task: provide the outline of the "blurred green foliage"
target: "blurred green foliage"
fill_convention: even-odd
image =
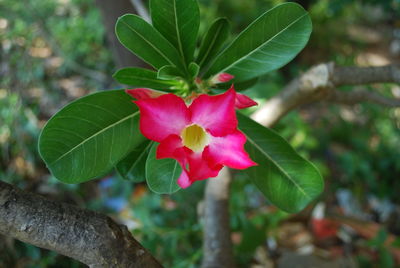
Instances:
[[[92,91],[106,88],[112,84],[111,74],[114,66],[110,51],[106,46],[104,30],[99,12],[93,0],[32,0],[26,1],[0,0],[0,75],[0,178],[24,188],[94,209],[116,215],[132,228],[134,235],[168,267],[198,267],[202,256],[202,221],[198,214],[198,204],[202,199],[204,184],[198,182],[188,189],[169,196],[161,196],[151,193],[141,184],[133,185],[129,182],[113,177],[77,186],[64,185],[49,176],[37,153],[37,139],[39,131],[48,117],[69,100]],[[328,184],[324,198],[334,194],[337,188],[350,188],[362,202],[370,194],[389,199],[396,204],[400,203],[399,196],[396,191],[400,186],[400,110],[383,108],[370,104],[360,104],[352,107],[316,103],[289,114],[275,127],[299,152],[318,165]],[[378,45],[367,39],[349,34],[349,29],[356,26],[392,29],[399,20],[400,4],[398,0],[369,0],[362,1],[337,0],[299,1],[308,8],[313,19],[314,31],[310,43],[295,61],[279,71],[268,74],[255,86],[245,93],[261,102],[279,92],[294,77],[313,64],[332,60],[338,64],[347,65],[360,64],[361,54]],[[234,235],[240,238],[234,241],[240,266],[246,267],[252,262],[255,250],[260,245],[265,244],[267,235],[274,236],[279,222],[288,217],[285,213],[271,209],[266,201],[244,176],[236,176],[232,187],[231,224]],[[263,12],[284,0],[200,0],[202,17],[201,34],[205,31],[217,16],[225,16],[231,20],[233,31],[237,32]],[[12,267],[18,264],[22,267],[81,267],[78,263],[56,254],[14,241],[10,244],[0,239],[0,267]],[[394,85],[377,85],[369,89],[388,94],[394,90]],[[383,253],[380,262],[391,263],[384,247],[378,246]],[[360,264],[371,262],[368,256],[359,256]],[[380,38],[378,44],[386,45],[386,41]]]

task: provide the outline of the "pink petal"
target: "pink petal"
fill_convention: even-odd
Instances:
[[[244,134],[237,130],[235,132],[223,137],[213,137],[209,145],[204,149],[203,154],[203,158],[207,160],[210,167],[213,167],[217,165],[225,165],[232,168],[240,169],[244,169],[258,164],[252,161],[244,149],[244,145],[246,141],[246,138]]]
[[[188,158],[187,159],[189,164],[182,166],[183,170],[182,173],[178,179],[178,185],[182,188],[186,188],[196,181],[216,177],[223,166],[222,165],[218,165],[213,168],[210,168],[207,163],[202,157],[201,153],[192,153],[187,154]]]
[[[187,172],[190,179],[192,181],[202,180],[214,177],[216,177],[223,166],[218,164],[215,165],[211,168],[208,164],[206,160],[204,160],[201,153],[193,153],[188,156],[188,166],[189,168]]]
[[[163,92],[150,89],[146,88],[137,88],[133,89],[129,89],[125,91],[126,93],[130,95],[134,98],[138,100],[151,98],[155,98],[160,96],[164,94]]]
[[[245,95],[244,94],[236,93],[235,107],[238,109],[242,109],[250,107],[257,105],[259,104],[253,100]]]
[[[213,80],[215,83],[224,83],[228,82],[234,78],[234,76],[228,73],[221,73],[217,75],[216,76]]]
[[[162,141],[157,148],[156,155],[156,159],[171,158],[176,159],[181,165],[185,166],[187,162],[186,158],[187,154],[191,152],[189,149],[183,147],[182,143],[182,139],[179,136],[175,135],[170,135]]]
[[[184,170],[182,170],[182,172],[180,176],[177,181],[178,185],[182,188],[186,188],[190,186],[193,182],[190,180],[188,175],[186,171]]]
[[[140,110],[140,129],[143,135],[147,138],[158,142],[162,141],[170,135],[174,134],[179,136],[184,127],[189,124],[190,113],[184,101],[179,97],[173,94],[165,94],[157,98],[149,99],[143,99],[133,102],[137,104]]]
[[[235,111],[235,104],[236,92],[232,88],[222,94],[213,96],[203,94],[196,98],[190,106],[189,109],[192,114],[192,122],[201,126],[204,128],[214,136],[224,136],[234,131],[237,127],[238,122],[237,121]]]

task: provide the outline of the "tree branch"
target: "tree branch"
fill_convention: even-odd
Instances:
[[[324,63],[311,68],[298,78],[293,80],[277,95],[270,99],[257,110],[251,117],[259,123],[267,127],[271,127],[290,111],[304,104],[322,100],[351,104],[367,101],[391,107],[400,106],[400,100],[387,98],[376,93],[364,90],[355,90],[350,92],[346,92],[335,90],[335,87],[346,85],[356,85],[376,83],[400,83],[400,67],[397,65],[391,65],[379,67],[337,67],[332,63]],[[229,204],[229,197],[228,195],[231,178],[228,172],[221,172],[217,178],[207,180],[207,184],[205,193],[204,234],[204,251],[203,268],[226,267],[232,267],[233,260],[232,249],[232,245],[228,223],[229,223],[229,216],[228,212]],[[225,251],[218,250],[221,245],[229,245]],[[228,258],[223,258],[222,254],[227,254]]]
[[[228,168],[224,167],[220,172],[217,178],[207,180],[204,205],[203,250],[203,259],[202,268],[222,268],[227,267],[231,268],[235,267],[233,253],[233,247],[230,235],[231,234],[229,225],[230,221],[229,210],[229,192],[231,180],[231,175]]]
[[[356,66],[347,67],[335,66],[331,74],[331,80],[334,86],[337,87],[344,85],[359,85],[377,83],[400,83],[400,65],[392,64],[394,65],[390,65],[375,67],[354,67]]]
[[[390,65],[378,67],[337,67],[332,63],[325,63],[313,67],[299,77],[290,82],[278,95],[270,99],[253,114],[252,118],[265,126],[271,126],[291,110],[301,105],[308,103],[323,100],[352,104],[360,102],[367,101],[382,105],[393,107],[398,105],[399,100],[386,98],[376,93],[365,91],[352,91],[347,93],[340,91],[334,89],[337,87],[347,85],[361,85],[375,83],[400,83],[400,69],[399,65]]]
[[[0,234],[6,235],[42,248],[52,250],[77,260],[93,268],[155,267],[162,267],[152,255],[136,241],[126,227],[118,224],[108,217],[98,213],[76,207],[71,205],[48,200],[39,195],[22,191],[7,183],[0,181]]]
[[[352,105],[363,102],[368,102],[373,103],[384,106],[391,107],[400,107],[400,99],[390,98],[381,95],[375,92],[370,91],[363,89],[358,89],[348,92],[336,90],[332,90],[326,99],[329,102],[334,102],[343,104]]]
[[[136,14],[137,10],[132,4],[130,0],[95,0],[98,7],[102,15],[103,22],[106,32],[106,36],[109,43],[109,48],[113,55],[114,60],[118,68],[122,68],[131,66],[144,67],[148,66],[140,59],[122,45],[119,41],[115,33],[115,25],[118,18],[123,15],[127,13],[132,13]]]

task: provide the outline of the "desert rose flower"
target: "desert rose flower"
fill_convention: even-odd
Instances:
[[[183,188],[190,186],[193,182],[217,176],[222,167],[226,166],[237,169],[244,169],[256,165],[244,150],[246,139],[245,135],[237,129],[238,123],[236,117],[235,108],[249,107],[257,104],[245,95],[238,95],[233,88],[222,94],[212,96],[204,94],[198,96],[188,105],[182,98],[172,94],[164,94],[154,98],[151,92],[145,92],[146,89],[139,89],[127,90],[127,92],[137,99],[134,103],[138,105],[140,112],[140,129],[143,135],[149,139],[160,143],[157,149],[156,159],[169,158],[175,158],[181,166],[183,171],[178,180],[179,186]]]
[[[228,82],[234,78],[234,76],[228,73],[221,73],[216,75],[210,80],[215,84],[221,83],[225,83]]]
[[[142,99],[155,98],[165,94],[164,92],[146,88],[136,88],[134,89],[130,89],[125,91],[134,98],[139,100]],[[236,92],[235,104],[235,108],[238,109],[242,109],[250,107],[257,105],[257,102],[256,102],[250,98],[243,94],[237,93]],[[234,89],[233,85],[230,89]]]

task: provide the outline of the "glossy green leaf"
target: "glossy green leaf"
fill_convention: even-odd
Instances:
[[[233,84],[236,91],[241,91],[246,90],[254,86],[259,81],[259,77],[236,83],[230,81],[227,83],[221,83],[216,85],[217,88],[220,89],[226,90],[229,89],[232,85]]]
[[[188,71],[190,75],[191,78],[196,78],[198,76],[200,68],[196,63],[192,62],[193,63],[190,63],[188,67]]]
[[[156,149],[159,143],[154,143],[151,148],[147,159],[146,166],[146,180],[149,187],[153,192],[160,194],[171,194],[179,190],[180,188],[177,183],[177,179],[178,179],[182,171],[182,169],[178,162],[173,159],[156,159]]]
[[[158,70],[157,77],[158,79],[165,80],[177,79],[177,78],[181,77],[180,71],[174,66],[168,65],[166,66],[164,66]]]
[[[152,26],[140,17],[132,14],[128,14],[119,18],[116,24],[116,34],[120,42],[128,49],[142,59],[157,69],[158,69],[166,65],[174,65],[183,70],[184,66],[182,60],[177,50]]]
[[[196,61],[199,65],[201,69],[209,64],[213,58],[219,53],[229,36],[230,26],[228,20],[224,18],[219,18],[211,25],[202,41]]]
[[[193,60],[193,56],[196,44],[200,21],[200,14],[198,5],[196,0],[150,0],[150,9],[153,25],[173,46],[177,48],[185,63],[188,64]]]
[[[217,56],[204,76],[206,78],[221,72],[226,72],[235,76],[237,82],[250,79],[279,68],[293,59],[304,47],[308,41],[312,30],[311,20],[306,11],[300,5],[290,2],[279,5],[265,13],[251,24],[229,45]]]
[[[95,178],[104,174],[114,167],[124,157],[137,146],[145,140],[139,130],[139,112],[136,106],[132,103],[131,98],[122,89],[95,93],[79,99],[67,105],[51,118],[42,131],[39,140],[39,153],[54,176],[65,183],[80,183]]]
[[[131,152],[122,160],[116,165],[116,169],[119,174],[125,179],[130,180],[134,182],[140,182],[145,181],[145,166],[149,151],[153,143],[149,140],[147,140]]]
[[[124,68],[117,71],[113,76],[113,78],[122,84],[128,85],[134,87],[138,87],[149,88],[159,90],[164,90],[172,88],[180,84],[178,81],[168,80],[162,80],[157,78],[157,72],[145,69],[131,67],[133,68]]]
[[[270,129],[264,127],[245,116],[238,113],[239,127],[245,134],[247,138],[247,142],[245,147],[250,156],[259,165],[244,170],[263,194],[276,206],[285,211],[293,213],[301,210],[308,204],[321,194],[324,185],[323,180],[319,172],[315,166],[296,153],[292,147],[280,136]]]

